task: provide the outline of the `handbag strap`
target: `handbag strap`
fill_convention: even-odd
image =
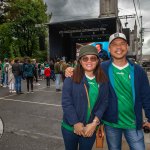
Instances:
[[[91,115],[91,106],[89,98],[89,96],[86,84],[84,84],[85,89],[88,101],[88,105],[90,112]]]

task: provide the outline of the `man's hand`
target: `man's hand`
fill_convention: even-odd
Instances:
[[[85,128],[84,126],[84,137],[91,137],[93,134],[96,128],[97,124],[93,123],[89,123],[91,124],[87,124]]]
[[[67,69],[66,67],[65,73],[65,77],[70,77],[74,74],[73,73],[74,68],[72,67],[68,67]]]
[[[82,136],[80,135],[84,136],[84,130],[83,132],[84,126],[84,124],[80,122],[78,124],[77,122],[74,126],[74,133],[80,136]]]
[[[145,122],[143,125],[143,127],[146,127],[144,126],[149,127],[150,130],[150,122]]]

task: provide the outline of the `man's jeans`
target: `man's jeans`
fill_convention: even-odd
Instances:
[[[21,82],[22,76],[15,76],[15,85],[16,93],[20,94],[19,93],[21,92]]]
[[[8,86],[8,73],[5,73],[4,78],[4,86]]]
[[[122,136],[123,133],[124,135],[124,136],[130,148],[130,150],[145,150],[144,137],[143,132],[142,130],[130,129],[125,129],[115,128],[105,125],[105,130],[106,136],[108,147],[109,150],[121,150]]]
[[[93,145],[95,141],[96,136],[95,132],[92,136],[93,137],[87,137],[89,138],[85,137],[79,136],[70,131],[66,130],[65,128],[61,127],[62,131],[63,139],[64,139],[65,149],[66,150],[92,150]],[[79,145],[79,149],[78,148]]]
[[[5,75],[3,72],[1,75],[1,84],[4,85]]]

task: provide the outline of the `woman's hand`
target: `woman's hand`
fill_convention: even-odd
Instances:
[[[97,124],[96,124],[92,122],[93,123],[87,124],[84,128],[84,137],[91,137],[95,131]]]
[[[80,122],[78,124],[77,122],[74,126],[74,133],[80,136],[82,136],[80,135],[84,136],[84,130],[83,132],[84,126],[84,124]]]

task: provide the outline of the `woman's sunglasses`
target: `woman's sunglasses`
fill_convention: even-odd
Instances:
[[[90,60],[91,62],[95,62],[99,59],[95,56],[87,57],[88,56],[84,56],[80,59],[84,62],[88,62]]]

